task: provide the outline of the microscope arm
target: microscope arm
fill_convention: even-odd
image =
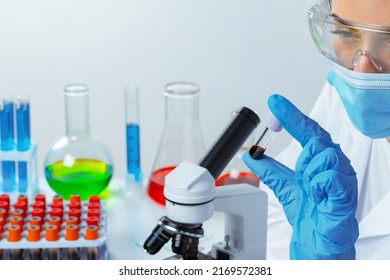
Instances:
[[[225,241],[219,242],[213,245],[211,256],[215,259],[265,259],[266,255],[267,214],[267,197],[266,193],[252,186],[245,184],[225,186],[216,188],[216,197],[214,201],[214,211],[220,211],[225,213],[225,236],[229,236],[229,242],[227,247]]]

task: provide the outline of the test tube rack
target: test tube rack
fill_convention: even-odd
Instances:
[[[4,193],[3,184],[3,179],[2,162],[15,162],[15,184],[12,191],[7,193],[11,196],[11,200],[14,201],[19,193],[25,194],[32,198],[38,191],[38,185],[39,179],[37,169],[37,144],[33,141],[32,141],[29,149],[25,151],[20,151],[15,148],[11,150],[7,151],[0,150],[0,193]],[[22,187],[22,183],[20,179],[18,165],[22,163],[22,162],[26,164],[26,172],[28,173],[23,175],[27,180],[26,185]]]
[[[78,195],[71,196],[69,201],[64,201],[60,195],[54,195],[51,203],[47,204],[45,195],[37,194],[33,203],[27,204],[28,198],[24,195],[19,195],[17,201],[10,207],[8,194],[1,194],[0,199],[0,259],[7,260],[19,259],[26,260],[81,260],[108,259],[108,253],[106,245],[106,204],[96,195],[90,197],[88,201],[81,201]]]
[[[0,97],[0,192],[11,194],[13,200],[19,192],[20,193],[31,195],[37,192],[38,181],[36,159],[37,144],[30,138],[30,104],[28,96],[18,96],[15,101],[13,98],[6,98]]]

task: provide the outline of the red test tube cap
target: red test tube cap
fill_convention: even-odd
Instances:
[[[18,242],[22,239],[20,227],[17,225],[13,225],[8,227],[8,241],[11,242]]]
[[[41,238],[41,231],[39,226],[30,226],[32,225],[28,226],[28,235],[27,240],[30,242],[36,242],[40,240]]]
[[[89,198],[89,203],[99,203],[100,205],[100,197],[97,195],[91,195]]]
[[[38,208],[43,210],[46,211],[46,206],[45,202],[41,201],[35,201],[32,206],[33,208],[34,209]]]
[[[59,231],[60,229],[61,231],[62,218],[61,218],[57,216],[51,216],[50,218],[49,216],[48,223],[50,225],[55,225]]]
[[[10,198],[8,194],[0,194],[0,201],[4,201],[9,203],[8,204],[10,203]]]
[[[75,202],[70,202],[68,206],[70,210],[71,209],[81,209],[81,203],[79,202],[73,201]]]
[[[79,220],[78,217],[72,216],[68,217],[67,216],[66,222],[66,226],[71,225],[77,225],[79,224]]]
[[[1,225],[4,229],[5,224],[7,223],[6,219],[5,219],[2,217],[0,217],[0,227]]]
[[[44,209],[42,210],[46,210],[46,196],[43,194],[36,194],[35,196],[35,200],[33,206],[34,208],[34,205],[40,205],[37,207]],[[41,203],[43,203],[43,207],[42,205]]]
[[[92,226],[87,226],[86,230],[86,234],[85,239],[88,240],[95,240],[99,238],[98,227],[94,225],[90,225]]]
[[[0,201],[0,209],[5,209],[7,213],[9,213],[7,212],[11,209],[10,208],[9,202],[5,201]]]
[[[28,207],[27,203],[25,202],[27,201],[17,201],[14,205],[14,209],[22,209],[24,212],[26,217],[26,215]]]
[[[41,217],[42,221],[44,221],[45,215],[45,210],[44,210],[40,208],[33,208],[32,212],[31,213],[32,216],[35,217],[33,216],[37,216]]]
[[[35,201],[41,201],[45,203],[46,205],[46,196],[43,194],[36,194],[35,199]]]
[[[58,226],[52,225],[48,225],[45,230],[46,236],[46,240],[49,241],[57,241],[59,238],[59,231],[57,227]]]
[[[24,221],[22,217],[18,216],[14,216],[10,218],[10,225],[13,226],[19,226],[20,230],[23,231],[23,229]]]
[[[52,199],[52,203],[58,202],[63,203],[63,197],[62,196],[57,194],[58,195],[54,195]]]
[[[0,218],[6,219],[8,215],[7,211],[5,210],[7,209],[1,208],[0,209]]]
[[[81,219],[81,211],[78,209],[70,209],[68,212],[68,216],[71,217],[76,217],[78,219],[78,223],[80,223]]]
[[[95,216],[88,216],[87,218],[87,222],[86,220],[88,226],[93,225],[98,226],[99,224],[99,218]]]
[[[94,202],[89,202],[88,205],[88,209],[100,209],[100,203]]]
[[[66,230],[65,239],[69,241],[73,241],[78,239],[79,237],[79,227],[76,225],[68,225],[70,226],[66,226]]]
[[[51,206],[52,210],[53,208],[62,209],[63,211],[64,207],[63,203],[59,201],[56,201],[52,203]]]
[[[24,211],[25,210],[19,209],[15,209],[11,211],[11,217],[20,217],[24,219],[24,218],[26,215]]]
[[[100,209],[88,209],[87,216],[89,217],[94,216],[100,218]]]
[[[81,203],[81,198],[79,194],[72,194],[71,196],[70,194],[69,201],[72,202],[77,202]]]
[[[50,211],[50,217],[52,217],[56,216],[61,218],[62,220],[63,214],[63,210],[59,208],[52,208]]]
[[[29,220],[29,224],[32,226],[39,226],[42,231],[42,229],[43,221],[41,217],[39,216],[32,216]]]
[[[19,194],[17,198],[17,202],[25,202],[28,206],[28,196],[24,194]]]

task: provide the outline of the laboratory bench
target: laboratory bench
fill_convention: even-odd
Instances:
[[[113,179],[108,188],[108,196],[104,201],[106,202],[107,220],[107,236],[106,243],[109,255],[108,259],[127,260],[141,260],[164,259],[171,258],[174,254],[171,250],[171,240],[167,242],[161,250],[156,255],[150,255],[144,251],[143,245],[148,236],[149,236],[161,217],[166,215],[165,207],[154,202],[147,194],[145,188],[135,191],[130,192],[126,191],[125,180],[117,179]],[[199,239],[199,252],[206,254],[211,250],[212,244],[224,240],[224,213],[218,212],[214,212],[214,216],[203,224],[204,233],[204,237]],[[38,190],[49,197],[55,194],[48,185],[45,179],[40,179],[39,183],[40,189]]]

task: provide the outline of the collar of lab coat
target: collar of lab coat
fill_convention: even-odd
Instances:
[[[359,223],[359,237],[360,239],[369,237],[385,235],[390,235],[390,217],[385,217],[389,214],[390,196],[389,192]]]

